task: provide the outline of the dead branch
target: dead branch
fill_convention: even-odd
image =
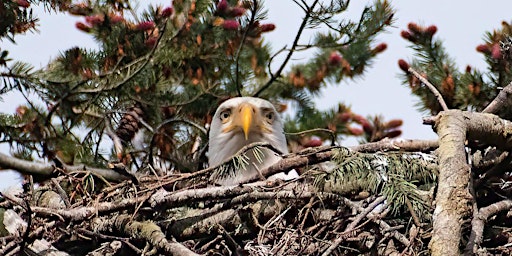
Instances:
[[[439,91],[438,91],[434,85],[433,85],[424,77],[411,67],[408,70],[408,72],[412,73],[415,77],[419,79],[422,83],[426,85],[432,93],[433,93],[444,111],[449,110],[448,106],[447,105]]]
[[[477,215],[473,219],[471,223],[472,224],[472,228],[470,237],[465,249],[465,255],[472,255],[476,254],[478,250],[483,239],[483,233],[486,221],[491,217],[502,211],[509,210],[512,208],[512,200],[506,199],[507,200],[500,201],[492,204],[486,207],[480,208]]]
[[[352,232],[363,218],[367,217],[369,213],[375,209],[378,205],[385,201],[385,196],[381,196],[377,198],[367,207],[359,214],[356,217],[345,229],[343,233],[347,233]],[[325,251],[322,255],[322,256],[326,256],[331,255],[332,252],[345,240],[345,236],[339,235],[331,244]]]
[[[74,221],[78,221],[86,219],[91,217],[97,214],[105,213],[127,209],[131,207],[135,207],[139,204],[143,203],[149,198],[150,194],[122,200],[119,202],[103,202],[93,205],[95,206],[82,207],[78,207],[70,209],[55,209],[53,208],[36,206],[32,207],[32,211],[37,214],[43,216],[57,216],[63,219],[66,219]]]
[[[368,153],[375,152],[398,151],[416,152],[420,151],[422,152],[435,150],[438,146],[438,140],[408,140],[396,139],[394,140],[386,139],[377,142],[362,144],[356,146],[348,147],[352,150],[359,152],[364,152]]]
[[[505,150],[512,148],[512,139],[509,135],[512,131],[512,122],[501,119],[497,116],[490,114],[474,113],[457,110],[451,110],[442,112],[434,118],[435,128],[440,137],[439,148],[439,161],[440,171],[436,201],[436,208],[433,215],[433,228],[430,246],[433,255],[458,255],[461,238],[461,225],[464,218],[471,213],[471,196],[468,190],[470,168],[466,161],[465,144],[465,139],[477,140],[494,145],[498,148]]]
[[[200,255],[191,251],[183,245],[175,241],[168,240],[162,231],[159,226],[149,221],[140,222],[132,219],[131,216],[123,214],[115,217],[101,218],[97,218],[93,221],[94,225],[94,230],[97,232],[119,232],[127,235],[135,239],[142,239],[146,241],[156,248],[163,250],[170,255],[197,256]]]
[[[15,157],[0,153],[0,167],[3,169],[11,169],[19,172],[24,174],[35,175],[50,176],[57,169],[54,165],[47,163],[30,161],[19,159]],[[113,181],[121,181],[125,180],[129,178],[118,173],[112,170],[106,169],[96,168],[83,165],[63,165],[63,169],[66,173],[81,172],[89,172],[97,176],[100,176],[108,180]]]
[[[512,82],[507,85],[507,86],[503,88],[493,101],[481,112],[484,113],[490,113],[495,114],[500,110],[508,107],[509,105],[510,100],[510,96],[512,93]]]
[[[379,225],[382,231],[385,232],[389,232],[391,236],[392,236],[400,242],[406,247],[410,246],[410,241],[402,234],[392,227],[390,225],[380,218],[378,214],[370,213],[368,214],[368,218],[373,222]],[[347,199],[344,199],[344,203],[348,205],[350,207],[357,210],[359,212],[364,212],[362,211],[366,210],[359,205]]]

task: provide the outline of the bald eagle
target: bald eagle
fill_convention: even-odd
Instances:
[[[214,115],[210,126],[208,155],[210,167],[219,165],[234,156],[240,149],[252,143],[259,142],[268,143],[284,154],[288,153],[286,138],[284,133],[282,121],[274,106],[268,101],[260,98],[248,97],[238,97],[227,100],[219,106]],[[260,176],[260,170],[266,168],[280,160],[281,158],[277,153],[267,148],[262,148],[262,158],[257,158],[253,148],[245,153],[248,158],[248,164],[238,170],[233,175],[214,181],[219,185],[234,185]],[[297,171],[292,170],[288,174],[280,173],[270,177],[288,180],[298,177]]]

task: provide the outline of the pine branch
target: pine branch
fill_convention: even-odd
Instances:
[[[274,83],[281,75],[282,71],[283,71],[294,52],[297,46],[302,33],[306,27],[307,24],[313,10],[318,2],[318,0],[316,0],[309,6],[305,5],[307,6],[307,10],[305,16],[302,20],[301,24],[297,33],[290,49],[287,55],[281,65],[275,73],[270,73],[271,77],[269,81],[264,85],[257,90],[253,95],[253,97],[257,97],[264,91]]]
[[[253,0],[253,2],[251,12],[251,16],[244,32],[241,39],[239,46],[235,55],[236,57],[235,77],[236,76],[235,82],[238,95],[238,96],[242,96],[241,89],[242,91],[242,85],[240,81],[240,76],[239,72],[240,64],[240,58],[243,47],[247,38],[247,36],[253,25],[255,21],[256,15],[257,10],[259,9],[258,4],[259,4],[258,0]]]

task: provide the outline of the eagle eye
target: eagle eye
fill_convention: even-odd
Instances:
[[[222,123],[225,123],[227,120],[231,115],[231,110],[228,109],[223,111],[220,114],[220,119]]]
[[[273,112],[271,111],[267,112],[266,111],[265,117],[267,121],[267,122],[271,124],[274,120],[275,116]]]

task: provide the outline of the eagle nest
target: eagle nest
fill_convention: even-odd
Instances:
[[[27,182],[20,191],[11,190],[3,193],[0,208],[2,240],[0,255],[283,255],[404,255],[427,253],[432,227],[432,187],[437,170],[437,159],[431,155],[420,153],[362,153],[340,147],[319,147],[284,156],[282,160],[262,172],[264,176],[294,168],[302,174],[298,179],[287,181],[263,179],[240,185],[221,186],[212,185],[211,178],[218,167],[195,172],[160,176],[147,174],[116,182],[108,181],[90,171],[55,172],[53,178],[37,186]],[[497,247],[500,253],[506,253],[507,247]]]

